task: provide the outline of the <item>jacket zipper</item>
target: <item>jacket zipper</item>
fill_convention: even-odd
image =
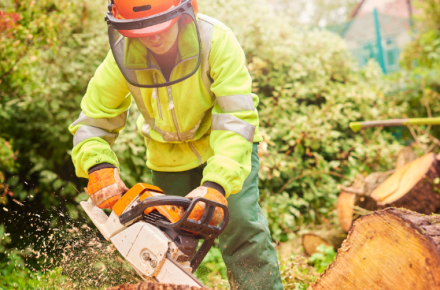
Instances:
[[[161,107],[159,95],[158,90],[158,88],[153,88],[153,99],[155,99],[157,104],[159,115],[162,120],[163,120],[162,112]],[[157,76],[158,75],[154,74],[154,80],[156,84],[157,82]]]
[[[173,118],[174,124],[176,128],[177,134],[180,141],[184,141],[179,128],[175,111],[174,106],[171,88],[171,86],[167,86],[167,88],[169,99],[169,105],[168,109],[172,111]],[[193,58],[189,58],[179,62],[175,65],[170,74],[170,79],[175,68],[185,61],[192,59]],[[159,70],[158,70],[160,73],[163,79],[166,80],[161,71]],[[196,153],[198,157],[200,156]],[[195,150],[195,149],[193,151],[197,152]],[[199,157],[199,161],[200,163],[200,159]]]
[[[167,90],[169,98],[169,105],[168,109],[172,111],[173,118],[174,124],[176,128],[177,134],[180,141],[183,141],[183,136],[182,138],[181,133],[178,124],[176,114],[175,112],[171,86],[167,86]],[[200,166],[202,165],[201,161],[201,157],[199,153],[197,151],[192,143],[193,142],[188,142],[189,145],[194,154],[197,156],[199,165]],[[172,70],[170,74],[170,79],[175,68],[186,60],[183,61],[181,61],[177,64],[175,66]],[[164,76],[160,70],[158,70],[160,73],[163,79],[165,80]],[[161,114],[161,110],[159,108],[159,114]]]
[[[194,153],[197,157],[198,158],[199,166],[202,165],[201,161],[201,157],[194,147],[193,143],[192,142],[188,142],[190,146],[190,147]]]
[[[177,134],[180,141],[183,141],[183,136],[182,138],[180,130],[179,128],[175,111],[174,106],[172,95],[171,87],[169,86],[167,87],[169,98],[169,105],[168,109],[170,110],[171,109],[173,117],[174,124],[176,128]]]

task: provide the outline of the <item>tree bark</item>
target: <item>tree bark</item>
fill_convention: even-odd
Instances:
[[[397,207],[403,207],[420,213],[429,214],[440,211],[440,199],[439,190],[435,184],[436,178],[440,177],[440,164],[432,152],[407,164],[399,169],[372,192],[371,197],[377,201],[379,208],[383,208],[392,206]]]
[[[313,255],[314,253],[318,252],[317,248],[323,244],[327,246],[332,246],[336,251],[340,247],[343,241],[347,236],[346,232],[338,227],[333,229],[327,229],[316,231],[311,232],[302,235],[302,243],[305,253],[309,256]]]
[[[310,286],[309,290],[351,289],[412,290],[440,289],[440,216],[435,215],[427,216],[403,209],[389,208],[361,217],[355,222],[332,264],[325,271],[318,282]]]
[[[109,288],[106,289],[108,290],[198,290],[203,289],[199,287],[182,285],[162,284],[146,282],[141,282],[137,284],[129,284],[127,285],[123,284],[115,287]],[[209,289],[207,288],[203,288],[204,289]]]

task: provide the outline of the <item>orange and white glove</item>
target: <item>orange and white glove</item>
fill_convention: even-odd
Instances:
[[[228,204],[226,199],[224,195],[219,191],[213,188],[205,186],[199,186],[188,194],[185,198],[193,199],[197,197],[203,197],[209,200],[215,201],[219,203],[223,204],[227,206]],[[192,211],[188,218],[193,220],[198,221],[202,218],[204,211],[206,205],[202,202],[198,202]],[[223,209],[217,207],[211,220],[209,224],[216,226],[223,220],[224,216]],[[181,209],[179,213],[181,218],[185,212]]]
[[[113,166],[109,164],[101,164],[92,168],[89,172],[89,180],[87,188],[84,189],[88,195],[91,199],[95,205],[102,209],[112,209],[113,206],[128,189],[120,178],[119,176],[118,169]]]

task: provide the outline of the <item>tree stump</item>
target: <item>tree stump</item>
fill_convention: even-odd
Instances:
[[[386,172],[377,172],[370,174],[367,176],[358,175],[349,188],[339,185],[337,186],[341,191],[338,197],[337,206],[337,216],[342,229],[348,232],[351,227],[354,220],[360,216],[370,213],[378,208],[376,201],[370,197],[371,192],[375,189],[391,175],[395,171],[390,171]]]
[[[355,222],[332,264],[325,271],[318,282],[310,286],[309,290],[351,289],[414,290],[440,289],[440,216],[436,215],[427,216],[403,209],[389,208],[361,217]]]
[[[434,154],[430,153],[407,164],[400,168],[380,185],[371,193],[371,197],[377,201],[379,208],[383,208],[392,206],[399,207],[403,207],[421,213],[428,214],[436,212],[440,209],[440,196],[433,183],[436,178],[440,177],[440,165]]]
[[[358,194],[342,191],[339,195],[337,203],[337,216],[342,229],[346,232],[348,232],[352,225],[353,221],[361,215],[365,214],[377,209],[377,204],[375,200],[368,196],[358,195]],[[362,213],[362,208],[364,210]]]
[[[109,288],[106,289],[108,290],[198,290],[203,289],[199,287],[182,285],[162,284],[146,282],[139,282],[141,283],[133,284],[129,284],[127,285],[123,284],[115,287]],[[204,289],[209,289],[207,288],[203,288]]]
[[[312,232],[308,233],[302,235],[302,243],[305,253],[310,256],[317,252],[318,247],[323,244],[327,246],[332,246],[336,251],[340,247],[343,241],[347,236],[346,232],[338,227],[334,229],[326,229]]]

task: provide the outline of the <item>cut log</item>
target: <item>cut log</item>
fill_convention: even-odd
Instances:
[[[364,196],[353,193],[342,191],[338,197],[337,206],[337,216],[342,229],[347,233],[351,227],[354,220],[360,216],[369,212],[377,209],[377,204],[375,200],[368,196]]]
[[[433,153],[431,153],[415,160],[400,168],[372,192],[371,197],[377,201],[379,208],[383,208],[392,206],[399,207],[403,207],[421,213],[428,214],[436,212],[440,209],[440,196],[434,187],[433,182],[436,178],[440,176],[440,164]]]
[[[338,184],[338,189],[345,192],[357,194],[357,195],[370,196],[373,190],[375,189],[391,175],[395,170],[384,172],[376,172],[372,173],[365,177],[361,174],[357,175],[350,187],[346,187]]]
[[[427,216],[403,209],[389,208],[361,217],[355,222],[346,239],[339,250],[334,261],[325,271],[317,282],[308,288],[312,290],[354,289],[415,290],[440,289],[440,215]]]
[[[202,288],[193,286],[182,285],[162,284],[146,282],[139,282],[141,283],[133,284],[126,284],[128,285],[123,284],[115,287],[109,288],[106,289],[108,290],[198,290],[202,289]],[[204,289],[209,289],[207,288],[203,288]]]
[[[346,232],[338,227],[334,229],[329,229],[316,231],[308,233],[302,235],[302,243],[305,253],[309,256],[313,255],[314,253],[318,252],[317,248],[323,244],[327,246],[332,246],[336,251],[340,247],[343,241],[347,236]]]

